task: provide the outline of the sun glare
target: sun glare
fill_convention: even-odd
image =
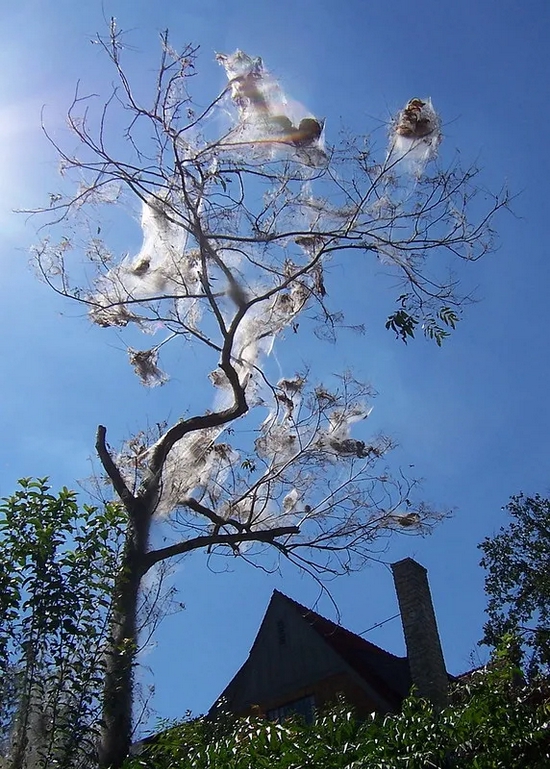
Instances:
[[[12,210],[31,205],[34,191],[38,182],[37,173],[40,136],[40,108],[34,101],[32,104],[22,101],[18,103],[7,104],[0,107],[0,220],[4,228],[8,220],[13,219]]]

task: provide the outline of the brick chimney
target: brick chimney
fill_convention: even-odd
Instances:
[[[409,557],[391,565],[401,616],[411,676],[412,680],[420,695],[427,698],[438,708],[444,707],[448,702],[448,681],[426,570],[422,565]]]

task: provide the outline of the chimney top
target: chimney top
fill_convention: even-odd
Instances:
[[[445,666],[427,575],[427,569],[412,558],[407,557],[391,565],[401,616],[406,645],[411,677],[421,696],[425,697],[438,707],[444,707],[448,702],[448,677]]]

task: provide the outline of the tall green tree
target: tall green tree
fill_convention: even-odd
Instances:
[[[445,168],[433,165],[441,137],[439,119],[430,103],[414,98],[394,121],[389,144],[375,156],[367,137],[341,137],[333,148],[324,146],[323,122],[304,109],[302,115],[287,114],[293,104],[261,63],[241,52],[217,56],[229,79],[219,94],[192,96],[197,50],[191,45],[178,52],[162,33],[160,62],[147,99],[145,77],[133,82],[121,60],[129,50],[113,19],[108,36],[95,40],[111,59],[118,85],[101,106],[79,89],[68,113],[69,151],[51,139],[59,153],[65,180],[61,191],[50,195],[50,235],[34,251],[39,273],[54,290],[87,311],[92,322],[127,340],[129,361],[145,386],[163,385],[169,377],[159,366],[160,356],[180,344],[180,361],[193,349],[194,384],[202,396],[198,411],[163,427],[153,444],[136,439],[120,454],[108,448],[106,426],[98,427],[96,447],[102,466],[129,518],[116,588],[103,698],[102,763],[118,768],[128,751],[132,726],[132,673],[138,644],[136,615],[142,579],[154,565],[201,548],[213,555],[243,556],[251,561],[268,550],[320,575],[348,572],[365,564],[378,537],[400,531],[421,532],[441,517],[415,497],[414,484],[399,473],[391,477],[385,458],[393,442],[362,427],[369,412],[370,388],[351,375],[302,368],[282,373],[267,357],[277,338],[295,333],[305,351],[312,334],[332,341],[346,324],[341,307],[331,305],[331,274],[366,277],[382,263],[398,284],[397,310],[392,301],[386,325],[401,340],[411,339],[419,328],[439,345],[457,323],[465,298],[454,275],[453,263],[475,261],[492,249],[492,218],[507,202],[506,194],[489,196],[478,187],[476,168],[462,168],[456,156]],[[104,226],[109,217],[135,211],[140,208],[144,244],[134,257],[103,240],[103,233],[125,231],[119,226]],[[162,527],[166,546],[151,545],[151,527]],[[175,413],[185,413],[189,405],[175,389]]]
[[[120,504],[108,504],[101,508],[78,504],[76,494],[64,488],[56,494],[52,493],[46,479],[21,479],[16,493],[0,501],[0,736],[5,765],[11,769],[32,769],[90,767],[96,762],[101,699],[113,588],[119,563],[125,514]]]
[[[509,522],[495,536],[485,538],[479,546],[483,553],[481,566],[486,569],[485,588],[488,598],[487,612],[488,618],[484,628],[482,643],[495,648],[503,636],[511,633],[516,636],[527,655],[527,668],[534,672],[541,668],[547,671],[550,663],[550,500],[537,494],[531,497],[521,494],[511,498],[505,509],[510,517]]]

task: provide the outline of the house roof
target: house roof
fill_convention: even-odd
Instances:
[[[294,607],[304,619],[323,639],[358,675],[376,689],[384,698],[398,707],[402,699],[408,695],[412,684],[407,657],[397,657],[363,638],[307,608],[275,589],[274,593]]]

